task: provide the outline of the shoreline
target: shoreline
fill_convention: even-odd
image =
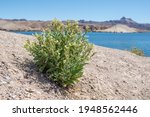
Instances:
[[[89,32],[105,33],[117,33],[119,34],[122,33],[120,34],[124,33],[122,34],[126,33],[124,34],[129,33],[150,33],[150,31],[144,31],[130,32],[117,32],[113,31],[115,32],[109,31],[95,30]],[[13,32],[42,32],[42,30],[8,30],[0,29],[0,31]]]
[[[129,37],[131,37],[130,34],[137,35],[139,35],[143,33],[149,33],[150,32],[142,32],[142,33],[140,32],[126,33],[121,33],[107,32],[87,32],[90,33],[86,35],[88,36],[88,35],[92,38],[90,40],[93,39],[91,34],[94,33],[98,33],[96,34],[101,33],[99,35],[103,34],[107,35],[107,33],[109,38],[111,34],[112,35],[116,35],[116,38],[119,37],[117,35],[123,35],[121,36],[126,35],[124,36],[129,35]],[[147,48],[141,47],[135,46],[137,45],[130,47],[126,48],[122,47],[124,48],[120,47],[117,47],[117,44],[116,47],[109,46],[105,45],[104,47],[106,47],[114,49],[114,48],[117,49],[125,51],[129,51],[133,48],[138,48],[144,51],[145,55],[145,57],[150,57],[150,55],[148,51],[147,52]],[[19,34],[30,35],[34,35],[35,33],[39,33],[40,35],[40,31],[36,32],[38,31],[9,31],[11,32]],[[101,44],[97,44],[100,42],[102,41],[97,42],[93,43],[94,44],[99,46]],[[87,38],[89,39],[89,37]],[[92,43],[92,41],[90,42]],[[110,43],[112,43],[111,41]],[[106,40],[107,42],[107,39]]]
[[[119,34],[125,34],[138,33],[150,33],[150,31],[143,31],[139,32],[141,31],[137,32],[112,32],[98,31],[90,31],[89,33],[95,32],[96,33],[106,33]],[[0,28],[0,31],[12,32],[16,33],[14,32],[43,32],[40,30],[1,30]]]

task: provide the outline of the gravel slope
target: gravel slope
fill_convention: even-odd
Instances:
[[[139,32],[139,30],[135,28],[132,28],[128,26],[122,24],[118,24],[116,25],[115,25],[109,28],[104,30],[100,30],[100,32],[111,32],[124,33],[128,33]]]
[[[150,99],[150,58],[142,57],[134,55],[129,52],[96,46],[95,45],[93,49],[96,53],[85,67],[84,70],[84,74],[80,82],[76,84],[73,88],[66,90],[60,88],[53,83],[47,80],[45,75],[38,72],[37,68],[33,63],[33,58],[29,54],[23,47],[25,40],[29,39],[33,41],[35,37],[18,34],[0,31],[0,99]]]

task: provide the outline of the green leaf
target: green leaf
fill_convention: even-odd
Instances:
[[[91,51],[92,51],[92,44],[90,44],[85,36],[87,32],[83,32],[78,25],[78,22],[72,21],[68,21],[64,24],[60,21],[56,19],[51,22],[50,27],[50,28],[45,29],[42,34],[36,34],[35,36],[37,40],[33,42],[32,42],[28,40],[24,46],[29,52],[33,55],[35,64],[36,64],[40,71],[48,74],[49,78],[61,86],[64,87],[70,86],[79,81],[79,79],[83,74],[83,67],[93,54]]]

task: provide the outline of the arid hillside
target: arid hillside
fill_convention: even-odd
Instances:
[[[118,24],[116,25],[115,25],[109,28],[102,30],[98,30],[96,31],[103,32],[109,32],[122,33],[130,33],[139,32],[141,31],[135,28],[132,28],[122,24]]]
[[[23,21],[17,20],[18,21],[14,20],[0,20],[0,30],[15,31],[39,31],[46,27],[50,22],[36,21],[26,21],[28,20]]]
[[[108,99],[150,99],[150,57],[143,57],[137,56],[131,53],[126,51],[116,50],[98,46],[94,46],[93,52],[97,52],[96,53],[85,67],[84,70],[84,74],[80,81],[71,88],[69,89],[62,89],[49,80],[47,80],[46,75],[39,72],[33,62],[33,58],[24,48],[24,42],[28,39],[35,41],[34,37],[2,31],[0,31],[0,99],[49,99]]]
[[[96,21],[91,21],[79,20],[78,23],[79,21],[79,26],[84,30],[86,26],[89,26],[90,30],[93,31],[100,31],[102,32],[106,30],[107,33],[107,29],[110,30],[108,29],[114,26],[119,24],[127,26],[130,28],[132,28],[136,29],[137,32],[146,32],[144,31],[149,32],[150,30],[150,24],[144,24],[138,23],[130,18],[127,18],[123,17],[119,20],[113,20],[100,22]],[[49,25],[51,21],[35,21],[23,19],[0,19],[0,30],[13,31],[40,31],[45,28]],[[63,21],[64,23],[67,21]],[[72,21],[71,19],[70,21]]]

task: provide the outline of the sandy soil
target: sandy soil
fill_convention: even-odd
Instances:
[[[80,81],[75,86],[71,88],[66,90],[61,88],[57,86],[52,82],[48,80],[44,74],[39,73],[35,65],[34,65],[32,56],[23,48],[24,43],[26,39],[34,40],[35,37],[18,34],[0,31],[0,99],[60,99],[150,99],[150,58],[137,56],[129,52],[96,46],[95,45],[93,49],[96,53],[85,67],[84,70],[84,74]]]
[[[132,28],[122,24],[118,24],[116,25],[115,25],[107,29],[103,30],[99,30],[97,31],[104,32],[111,32],[124,33],[130,33],[137,32],[140,30],[133,28]]]

